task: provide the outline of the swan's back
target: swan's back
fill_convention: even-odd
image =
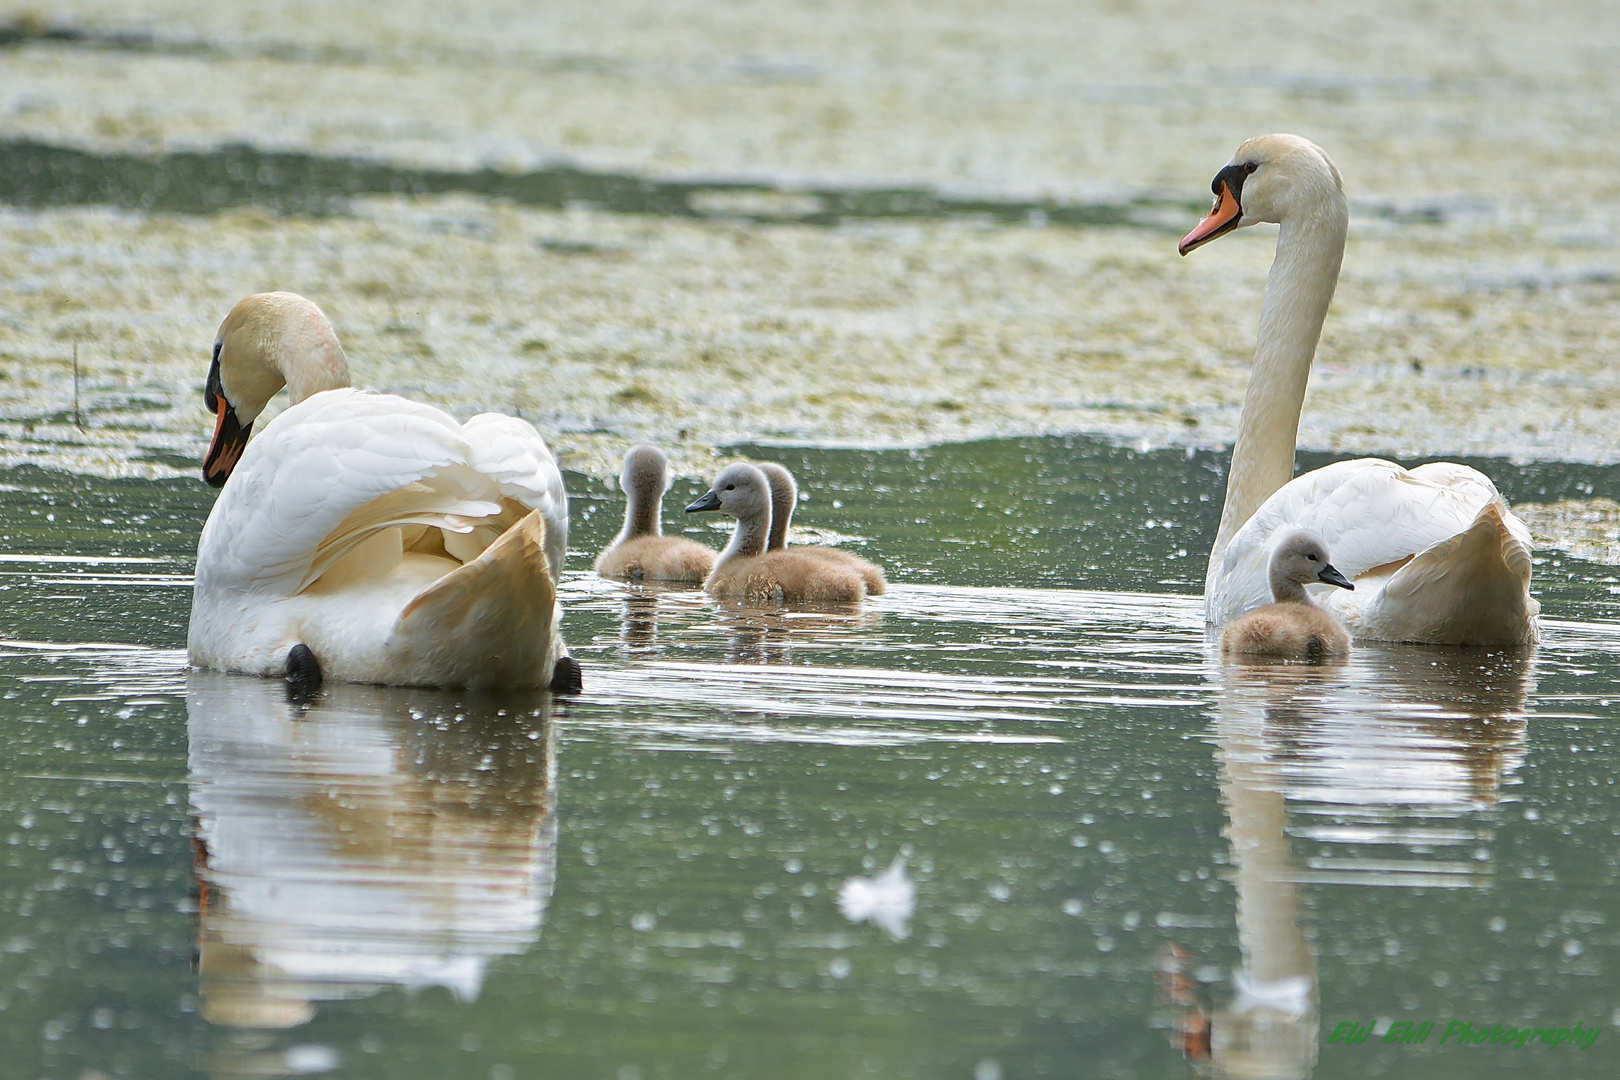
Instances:
[[[327,675],[349,681],[451,685],[545,685],[551,673],[540,668],[555,642],[555,586],[567,544],[567,504],[560,473],[538,432],[521,420],[487,414],[462,425],[440,410],[398,397],[344,388],[320,392],[285,410],[247,445],[206,522],[199,544],[188,647],[191,661],[200,666],[259,675],[281,675],[293,644],[309,646]],[[430,619],[418,618],[409,629],[419,661],[406,662],[389,643],[410,604],[462,569],[461,589],[479,582],[548,579],[473,597],[460,619],[480,634],[445,632],[446,643],[427,646]],[[510,654],[522,630],[525,643],[511,661],[482,669],[472,653],[491,643]],[[523,521],[523,536],[496,550],[496,542]],[[468,569],[488,552],[481,571]]]
[[[1264,606],[1229,623],[1222,633],[1222,652],[1228,654],[1311,661],[1346,655],[1350,650],[1350,639],[1346,630],[1333,617],[1309,602],[1283,601]]]
[[[793,550],[848,569],[861,576],[867,595],[883,595],[886,591],[886,578],[882,569],[870,561],[838,548],[824,545],[807,545]]]
[[[1206,619],[1217,626],[1270,601],[1267,558],[1278,534],[1302,528],[1331,539],[1335,564],[1358,586],[1355,592],[1325,596],[1324,607],[1348,625],[1359,638],[1451,644],[1516,644],[1536,641],[1538,602],[1529,595],[1531,539],[1527,528],[1513,515],[1489,478],[1472,467],[1438,462],[1409,470],[1382,459],[1358,459],[1331,464],[1295,478],[1269,497],[1225,547],[1213,554],[1206,583]]]
[[[712,549],[683,537],[658,535],[637,537],[617,543],[601,554],[596,562],[596,571],[603,577],[632,581],[651,581],[698,584],[704,582],[713,570],[717,554]]]
[[[800,549],[729,558],[718,565],[705,583],[705,589],[716,597],[762,604],[858,604],[866,595],[865,584],[859,572]]]

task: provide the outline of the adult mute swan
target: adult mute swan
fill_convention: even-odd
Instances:
[[[216,338],[204,397],[218,424],[202,470],[208,483],[222,489],[200,537],[188,642],[189,659],[195,666],[254,675],[287,675],[295,690],[308,691],[325,676],[352,682],[483,687],[546,686],[577,690],[579,665],[565,654],[557,633],[556,583],[567,545],[567,498],[555,459],[531,424],[489,412],[461,424],[441,410],[398,397],[351,389],[345,356],[329,321],[315,304],[293,293],[273,292],[246,297],[225,317]],[[249,443],[253,421],[284,384],[293,403]]]
[[[1323,603],[1359,639],[1455,644],[1517,644],[1537,641],[1539,605],[1528,593],[1531,570],[1531,537],[1486,476],[1474,469],[1453,463],[1435,463],[1408,470],[1386,460],[1366,459],[1339,462],[1292,479],[1298,423],[1311,365],[1341,266],[1348,224],[1348,205],[1338,171],[1321,148],[1295,135],[1266,135],[1246,141],[1211,183],[1216,205],[1178,247],[1182,255],[1235,229],[1263,221],[1281,225],[1275,258],[1268,276],[1253,367],[1239,422],[1223,510],[1206,577],[1206,620],[1218,627],[1269,599],[1268,563],[1279,537],[1302,528],[1327,539],[1339,567],[1357,585],[1354,592],[1334,592]]]

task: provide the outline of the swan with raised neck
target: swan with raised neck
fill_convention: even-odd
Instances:
[[[1529,594],[1530,536],[1486,476],[1466,466],[1433,463],[1409,471],[1380,458],[1341,462],[1292,478],[1299,419],[1314,355],[1339,276],[1348,230],[1348,202],[1339,172],[1321,148],[1297,135],[1265,135],[1246,141],[1213,179],[1214,208],[1179,244],[1183,255],[1227,233],[1263,221],[1280,225],[1276,255],[1267,279],[1253,366],[1238,426],[1223,509],[1206,576],[1206,619],[1214,627],[1266,602],[1269,581],[1265,558],[1280,530],[1306,528],[1328,538],[1348,575],[1363,585],[1353,597],[1337,593],[1329,604],[1356,637],[1449,644],[1515,644],[1536,641],[1538,604]]]
[[[750,463],[735,463],[722,470],[709,491],[686,508],[687,512],[718,511],[738,522],[730,543],[720,555],[704,587],[716,597],[768,604],[827,603],[845,605],[860,602],[866,594],[865,583],[856,571],[798,550],[767,551],[772,522],[772,491],[764,472]]]
[[[798,486],[790,470],[775,461],[755,464],[767,477],[772,497],[772,517],[767,551],[786,551],[791,522],[798,499]],[[852,569],[862,577],[868,595],[883,595],[887,589],[886,575],[879,566],[850,552],[831,546],[816,544],[793,549],[808,556],[820,558]]]
[[[1214,211],[1179,246],[1183,255],[1231,230],[1266,221],[1280,225],[1275,259],[1267,278],[1254,360],[1239,421],[1225,501],[1210,565],[1263,502],[1292,478],[1298,426],[1313,359],[1337,283],[1347,238],[1349,207],[1339,172],[1319,146],[1293,135],[1267,135],[1245,141],[1212,183],[1217,199]]]
[[[619,483],[628,498],[623,527],[615,541],[599,556],[595,569],[604,577],[638,581],[701,584],[713,570],[716,552],[685,537],[664,536],[661,525],[661,500],[669,485],[667,455],[652,445],[639,445],[626,452]]]

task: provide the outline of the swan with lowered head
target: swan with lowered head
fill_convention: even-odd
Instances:
[[[1329,539],[1342,570],[1358,589],[1328,597],[1326,607],[1359,639],[1450,644],[1519,644],[1537,641],[1539,604],[1529,594],[1532,539],[1484,474],[1459,464],[1433,463],[1409,470],[1379,458],[1344,461],[1292,478],[1298,424],[1312,361],[1340,271],[1348,227],[1348,204],[1338,171],[1321,148],[1295,135],[1266,135],[1246,141],[1213,181],[1215,207],[1179,244],[1182,255],[1228,232],[1262,221],[1280,224],[1276,255],[1267,280],[1254,362],[1239,422],[1223,510],[1206,577],[1206,620],[1216,627],[1267,601],[1269,553],[1282,533],[1302,528]]]
[[[737,463],[722,469],[710,491],[686,507],[687,512],[717,511],[738,521],[732,540],[720,556],[704,587],[714,596],[759,604],[851,604],[861,602],[866,592],[863,578],[854,570],[806,554],[799,550],[766,552],[772,519],[770,486],[763,472],[751,464]]]
[[[627,580],[701,584],[713,570],[716,554],[712,549],[686,538],[661,535],[661,498],[669,486],[666,456],[654,446],[640,444],[626,453],[619,482],[628,499],[623,529],[612,545],[599,556],[595,567],[600,576]]]
[[[1332,616],[1312,602],[1304,585],[1319,581],[1353,592],[1354,586],[1329,561],[1326,548],[1316,537],[1305,531],[1295,531],[1280,537],[1269,562],[1269,584],[1275,602],[1251,611],[1226,624],[1222,636],[1223,653],[1316,661],[1325,657],[1342,656],[1350,651],[1350,638],[1343,626]]]
[[[198,667],[265,676],[286,674],[298,690],[318,686],[322,677],[383,684],[577,689],[578,667],[560,644],[556,587],[568,536],[567,500],[557,463],[539,434],[523,420],[487,412],[461,424],[441,410],[402,398],[350,389],[347,362],[331,324],[316,305],[295,293],[273,292],[246,297],[223,320],[216,339],[204,398],[218,421],[204,464],[205,480],[222,489],[200,536],[188,641],[189,659]],[[284,385],[293,403],[249,442],[254,420]]]
[[[795,478],[784,465],[768,462],[755,464],[766,476],[771,490],[772,504],[771,528],[766,551],[787,550],[789,529],[798,498],[798,490]],[[849,552],[828,546],[800,546],[797,551],[855,570],[862,578],[868,595],[883,595],[887,586],[885,575],[880,567]]]

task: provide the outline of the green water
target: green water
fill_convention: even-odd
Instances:
[[[693,593],[650,594],[599,581],[582,567],[616,528],[620,504],[603,484],[573,474],[576,552],[565,589],[568,639],[585,667],[586,694],[565,701],[337,686],[308,711],[287,705],[276,683],[186,671],[182,655],[190,550],[212,494],[195,481],[117,482],[20,469],[0,477],[0,530],[7,553],[67,559],[4,562],[0,795],[0,1020],[15,1077],[342,1075],[346,1077],[1059,1076],[1612,1076],[1620,1006],[1613,702],[1620,699],[1620,637],[1610,569],[1551,556],[1537,565],[1546,641],[1532,654],[1369,646],[1341,667],[1226,669],[1207,651],[1197,593],[1222,481],[1217,454],[1134,450],[1081,439],[1021,439],[889,452],[740,448],[787,461],[809,494],[797,523],[836,531],[889,568],[895,588],[854,618],[725,611]],[[1326,1043],[1336,1023],[1457,1018],[1487,1024],[1603,1027],[1592,1048],[1467,1046]],[[918,895],[904,938],[841,916],[835,897],[846,878],[879,872],[902,853]],[[1511,499],[1617,493],[1614,469],[1484,462]],[[1215,1063],[1188,1063],[1179,1030],[1209,1022]],[[667,507],[699,493],[680,482]]]

